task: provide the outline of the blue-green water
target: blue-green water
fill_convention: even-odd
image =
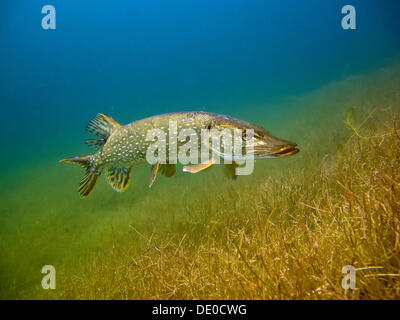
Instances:
[[[51,261],[61,261],[65,251],[69,254],[77,249],[76,241],[81,241],[80,234],[101,233],[109,221],[122,225],[127,221],[140,221],[148,200],[148,190],[143,188],[148,180],[147,168],[139,169],[129,193],[116,196],[108,186],[99,186],[91,200],[80,200],[76,190],[82,172],[78,169],[60,165],[57,160],[69,156],[89,153],[83,142],[88,136],[83,130],[89,120],[99,112],[110,115],[123,124],[152,115],[175,111],[200,110],[227,114],[264,125],[273,133],[284,134],[282,124],[289,114],[296,113],[294,100],[328,84],[397,63],[400,56],[400,3],[396,1],[351,1],[356,9],[356,30],[343,30],[341,9],[349,1],[276,1],[203,1],[50,1],[26,1],[1,2],[0,43],[0,131],[2,138],[2,156],[0,160],[2,259],[0,269],[1,297],[30,296],[29,290],[36,278],[24,275]],[[51,3],[56,9],[56,30],[43,30],[41,7]],[[161,201],[152,205],[161,210],[171,205],[178,211],[184,208],[179,195],[173,194],[166,205]],[[195,191],[199,182],[189,182],[186,177],[180,176],[170,181],[178,194],[185,191],[184,185],[192,183]],[[111,209],[126,206],[137,208],[128,215],[107,215]],[[104,249],[96,236],[91,244],[86,235],[85,248]],[[80,207],[79,217],[70,211]],[[288,131],[289,138],[296,139],[296,134]],[[68,232],[75,232],[74,237],[68,239]],[[22,256],[29,254],[25,266]],[[154,197],[161,196],[156,189]]]

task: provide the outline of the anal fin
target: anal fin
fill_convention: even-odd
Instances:
[[[106,175],[109,182],[113,189],[118,192],[122,192],[126,190],[128,187],[130,182],[131,174],[131,168],[119,167],[111,167],[106,170]]]

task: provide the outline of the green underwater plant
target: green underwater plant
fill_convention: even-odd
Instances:
[[[354,108],[349,108],[347,112],[346,120],[346,124],[351,125],[352,125],[354,116],[355,110]]]
[[[48,163],[37,164],[30,170],[21,171],[24,183],[14,188],[3,188],[0,242],[0,248],[7,256],[0,260],[0,297],[32,299],[399,299],[400,275],[400,137],[399,96],[400,72],[396,68],[380,87],[376,87],[377,78],[348,82],[327,93],[322,88],[320,94],[302,102],[308,109],[296,105],[298,113],[283,122],[281,132],[294,132],[304,151],[296,158],[289,158],[258,165],[255,174],[233,183],[225,178],[219,169],[190,181],[183,175],[177,176],[173,191],[164,177],[149,193],[147,187],[148,167],[139,165],[135,173],[136,180],[123,198],[120,193],[110,193],[105,181],[99,181],[97,193],[86,201],[81,201],[69,187],[79,176],[73,170],[62,175],[57,167],[49,170]],[[42,290],[40,267],[49,263],[57,268],[57,290]],[[356,289],[345,291],[341,285],[344,265],[353,265],[357,275]],[[337,147],[340,157],[325,156],[335,152]],[[353,90],[353,86],[361,86],[363,90]],[[344,97],[340,102],[334,99],[339,96]]]
[[[359,125],[356,125],[354,117],[355,115],[355,108],[349,108],[346,116],[345,123],[347,126],[354,133],[349,139],[350,139],[354,136],[361,139],[367,140],[373,138],[383,138],[393,133],[392,130],[379,134],[374,134],[378,129],[379,120],[370,122],[367,130],[369,134],[361,134],[361,129],[365,126],[367,122],[371,120],[378,109],[382,113],[389,113],[395,110],[390,106],[386,108],[379,108],[377,107],[373,108]],[[398,134],[394,125],[393,130],[395,134]]]

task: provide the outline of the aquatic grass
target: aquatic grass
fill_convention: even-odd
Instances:
[[[152,189],[148,191],[149,167],[134,168],[131,187],[123,194],[114,193],[102,178],[92,198],[81,200],[72,186],[76,186],[82,174],[81,170],[71,167],[61,167],[50,161],[20,173],[26,183],[10,190],[2,190],[2,206],[0,244],[4,256],[0,262],[2,298],[104,299],[398,299],[400,264],[400,168],[399,67],[394,67],[366,76],[354,77],[287,102],[292,112],[282,116],[282,121],[271,133],[296,141],[302,150],[296,157],[257,162],[254,174],[232,182],[225,179],[219,167],[197,175],[177,174],[173,179],[158,178]],[[41,266],[52,263],[57,269],[57,290],[47,291],[40,288]],[[341,286],[343,265],[352,265],[358,270],[356,290],[345,291]],[[267,117],[262,124],[271,128]]]
[[[129,239],[136,238],[142,243],[143,249],[139,254],[121,243],[107,253],[93,258],[93,264],[82,274],[82,278],[69,284],[70,291],[63,289],[61,298],[123,299],[127,298],[174,299],[387,299],[398,298],[400,259],[400,243],[399,239],[400,221],[400,170],[398,162],[400,156],[399,133],[386,124],[386,141],[378,141],[374,137],[360,143],[352,139],[345,145],[345,155],[339,155],[339,162],[326,162],[324,166],[310,169],[307,173],[288,168],[289,172],[265,179],[257,185],[249,184],[245,186],[247,192],[231,187],[223,195],[204,196],[186,209],[187,217],[172,226],[169,234],[131,226]],[[342,270],[343,265],[353,265],[357,270],[357,290],[346,292],[341,286]]]

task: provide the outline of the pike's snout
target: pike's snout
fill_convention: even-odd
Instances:
[[[293,155],[298,153],[299,149],[296,148],[298,144],[282,139],[272,136],[268,135],[262,138],[264,139],[259,139],[255,142],[254,149],[254,154],[256,158],[272,158],[285,157]]]

